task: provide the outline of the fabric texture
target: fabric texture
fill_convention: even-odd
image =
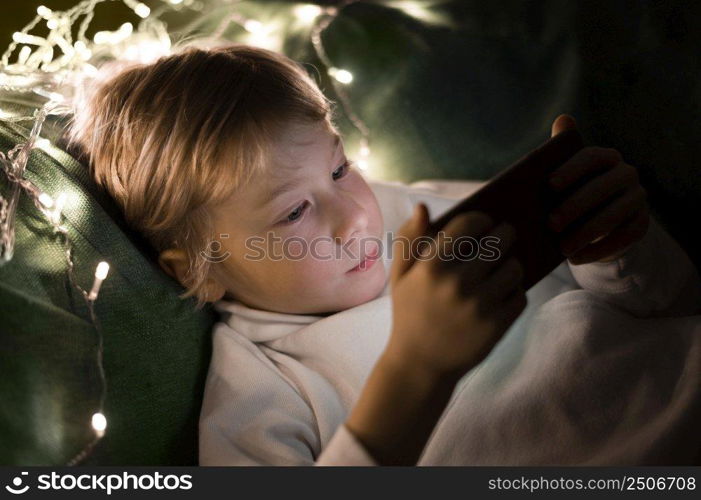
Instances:
[[[690,424],[699,414],[700,390],[696,382],[701,374],[701,317],[699,311],[701,283],[692,263],[654,220],[647,234],[627,256],[629,262],[575,266],[564,262],[528,292],[529,305],[486,360],[460,380],[420,459],[418,465],[640,464],[692,460],[699,444],[698,433]],[[329,316],[297,315],[253,309],[237,301],[220,300],[215,306],[222,316],[213,331],[213,352],[200,420],[200,464],[209,465],[377,465],[343,424],[388,339],[391,326],[391,297],[388,283],[379,298]],[[386,231],[396,231],[418,201],[425,201],[433,218],[456,204],[456,199],[411,186],[377,181],[370,183],[382,209]],[[659,299],[658,316],[672,310],[677,317],[649,318],[638,309],[621,308],[621,304],[638,305],[639,289],[620,286],[626,279],[641,280],[663,262],[670,279],[663,283],[648,281],[643,292]],[[682,287],[695,296],[692,307],[674,302]],[[626,275],[619,278],[607,269],[625,269]],[[392,263],[385,251],[382,262],[388,271]]]
[[[94,307],[104,336],[104,366],[108,383],[104,411],[107,421],[106,433],[83,463],[105,465],[181,465],[197,463],[197,422],[211,348],[210,331],[216,317],[211,307],[195,312],[193,301],[178,298],[183,288],[159,269],[147,244],[127,227],[111,200],[93,184],[85,167],[61,148],[53,146],[32,152],[25,176],[55,198],[61,191],[68,194],[63,221],[73,242],[77,281],[85,289],[91,287],[97,262],[105,259],[111,267]],[[0,415],[0,463],[22,465],[59,465],[67,463],[92,440],[91,416],[98,408],[101,387],[96,364],[97,337],[81,295],[69,285],[63,249],[27,195],[21,195],[16,218],[16,245],[13,259],[0,267]],[[5,152],[29,133],[25,127],[4,123],[0,125],[0,148]],[[3,92],[0,106],[4,111],[30,114],[31,97]],[[56,143],[65,124],[51,116],[41,135]],[[0,188],[5,196],[9,186],[0,174]]]

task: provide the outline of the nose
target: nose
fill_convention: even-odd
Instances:
[[[356,199],[350,194],[339,194],[332,202],[335,207],[334,213],[336,214],[334,222],[334,238],[342,245],[357,235],[363,235],[368,225],[368,213],[365,207]]]

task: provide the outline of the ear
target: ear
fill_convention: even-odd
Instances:
[[[170,248],[160,252],[158,259],[158,263],[163,270],[172,277],[182,283],[184,277],[189,265],[186,253],[184,250],[176,248]]]
[[[169,248],[159,253],[158,262],[161,268],[169,275],[175,279],[184,286],[186,276],[190,265],[185,251],[177,248]],[[214,302],[221,299],[226,294],[226,288],[213,278],[208,278],[203,287],[204,300],[208,302]]]

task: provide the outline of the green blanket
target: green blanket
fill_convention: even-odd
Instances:
[[[125,225],[109,198],[96,189],[83,165],[60,149],[34,150],[25,176],[55,198],[60,191],[69,194],[63,213],[73,247],[79,286],[89,290],[97,262],[105,259],[111,267],[94,307],[104,336],[104,366],[108,386],[104,410],[107,421],[106,434],[82,464],[197,464],[197,420],[211,347],[209,335],[215,316],[210,308],[196,313],[193,300],[180,300],[181,287],[158,268],[146,244]],[[16,219],[16,245],[13,259],[0,268],[0,392],[3,402],[0,407],[0,463],[30,465],[66,463],[92,440],[91,417],[98,406],[101,387],[96,364],[97,337],[82,296],[68,283],[62,246],[26,195],[21,196]],[[0,127],[0,150],[7,151],[27,129],[2,123]],[[0,106],[5,110],[17,110],[27,97],[4,94]],[[51,138],[60,132],[60,123],[50,121],[41,136]],[[8,194],[7,183],[2,176],[2,194]]]

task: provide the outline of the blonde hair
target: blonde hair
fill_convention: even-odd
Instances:
[[[249,182],[253,174],[266,169],[269,147],[285,124],[295,120],[307,122],[323,121],[337,134],[333,123],[334,103],[326,98],[302,65],[276,52],[241,44],[230,45],[206,49],[188,47],[153,63],[132,65],[94,86],[81,105],[77,107],[66,135],[69,146],[77,149],[85,159],[96,182],[105,188],[121,209],[128,223],[143,234],[158,252],[171,247],[184,249],[189,259],[189,269],[182,283],[186,290],[182,297],[196,296],[198,310],[205,304],[203,289],[212,264],[202,253],[214,238],[209,208],[225,200],[235,190]]]

